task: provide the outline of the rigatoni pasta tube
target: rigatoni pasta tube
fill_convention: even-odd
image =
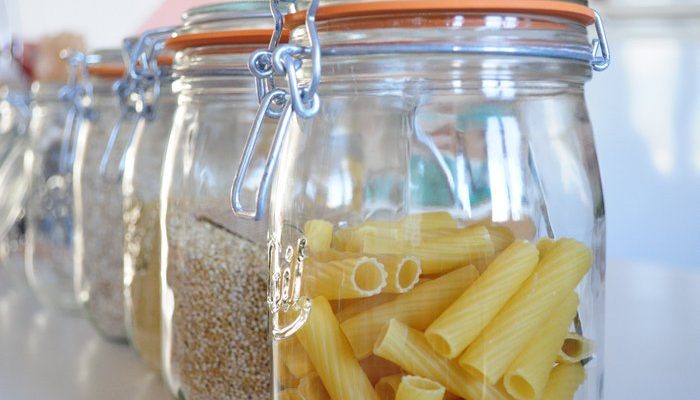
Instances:
[[[329,400],[330,397],[322,382],[320,378],[317,373],[313,373],[301,379],[297,388],[298,392],[304,400]]]
[[[315,219],[317,220],[308,220],[304,225],[304,234],[307,240],[307,247],[314,253],[330,249],[333,237],[333,224],[327,221]]]
[[[396,400],[442,400],[445,394],[445,388],[437,382],[426,378],[415,376],[411,376],[407,375],[402,378],[396,394]]]
[[[396,393],[401,382],[403,375],[401,374],[396,374],[383,377],[379,380],[375,386],[375,390],[380,398],[382,400],[394,400],[396,397]]]
[[[399,295],[394,293],[383,293],[366,298],[342,300],[336,303],[336,316],[339,321],[342,322],[371,308],[386,303],[395,299]]]
[[[433,274],[444,273],[459,267],[470,264],[480,264],[494,255],[494,247],[488,231],[485,227],[481,226],[458,230],[451,235],[423,241],[416,245],[406,242],[373,238],[366,238],[361,251],[366,254],[387,254],[413,256],[420,260],[423,274]]]
[[[322,262],[316,261],[313,257],[309,257],[306,262],[303,275],[303,287],[309,297],[323,296],[330,300],[369,297],[380,293],[386,285],[387,274],[382,265],[374,258],[362,257]]]
[[[556,243],[557,242],[550,238],[541,238],[537,243],[537,247],[540,252],[540,256],[543,257],[549,249],[550,250]]]
[[[312,364],[304,349],[295,337],[292,337],[280,343],[279,346],[280,357],[283,363],[292,375],[293,375],[297,378],[301,378],[313,372],[314,369]]]
[[[284,390],[278,394],[278,399],[281,400],[305,400],[298,392],[296,389],[288,389]]]
[[[578,389],[585,379],[585,371],[583,366],[579,363],[573,364],[559,364],[551,371],[547,385],[543,392],[542,400],[572,400]]]
[[[517,291],[525,280],[531,275],[538,263],[538,252],[535,245],[520,240],[513,243],[495,258],[481,276],[426,329],[425,334],[428,341],[438,354],[451,359],[459,356],[490,322],[503,306]]]
[[[487,399],[492,400],[509,399],[507,395],[494,386],[473,377],[463,371],[454,360],[448,360],[434,352],[422,333],[392,318],[384,327],[374,347],[374,354],[384,358],[396,364],[409,373],[425,377],[440,383],[449,391],[465,399]]]
[[[386,293],[404,293],[414,288],[419,281],[422,272],[420,260],[412,256],[377,256],[377,258],[383,265],[387,274],[387,284],[383,290]]]
[[[577,363],[591,356],[594,350],[594,346],[592,341],[574,332],[569,332],[566,336],[557,356],[557,362],[564,363]]]
[[[459,359],[460,366],[473,375],[485,377],[488,382],[494,384],[502,377],[508,367],[520,353],[554,309],[570,294],[590,268],[592,263],[592,253],[584,244],[572,239],[563,239],[558,241],[554,247],[548,251],[540,261],[535,271],[464,353]]]
[[[569,327],[576,314],[579,301],[577,295],[572,292],[561,305],[557,307],[518,356],[508,369],[503,379],[504,385],[509,394],[519,400],[525,400],[540,399],[547,383],[548,377],[566,335]]]
[[[313,299],[311,305],[311,311],[305,324],[298,330],[297,337],[311,360],[314,367],[330,396],[334,400],[355,400],[359,399],[378,400],[378,396],[354,355],[344,336],[328,302],[325,298],[320,296]]]
[[[383,377],[387,375],[397,374],[402,372],[400,368],[394,364],[380,357],[371,354],[370,356],[360,361],[360,365],[370,381],[374,385]]]
[[[467,266],[453,271],[438,278],[418,285],[411,291],[400,295],[394,300],[377,306],[344,321],[341,326],[357,358],[361,359],[370,355],[375,341],[386,322],[393,318],[419,330],[424,330],[461,294],[478,278],[478,271],[472,266]]]

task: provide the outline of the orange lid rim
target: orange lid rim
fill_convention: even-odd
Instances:
[[[553,0],[521,0],[517,1],[499,0],[471,0],[467,2],[463,0],[390,0],[386,1],[380,1],[356,3],[323,5],[318,8],[316,16],[316,21],[326,21],[345,18],[383,15],[381,14],[402,15],[421,13],[452,12],[494,12],[520,14],[531,14],[564,18],[587,26],[593,24],[596,18],[594,10],[584,5]],[[291,30],[304,25],[306,16],[306,10],[286,15],[284,19],[285,28]]]
[[[180,51],[188,48],[197,47],[221,45],[267,45],[270,41],[273,31],[270,29],[250,29],[246,30],[221,31],[193,33],[172,37],[165,42],[165,46],[169,49],[175,51]],[[283,30],[281,41],[284,42],[288,41],[289,35],[289,31]]]
[[[87,66],[89,75],[100,78],[111,78],[118,79],[124,76],[126,70],[123,65],[111,64],[95,64]]]

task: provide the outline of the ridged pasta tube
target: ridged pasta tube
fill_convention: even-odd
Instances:
[[[562,363],[576,363],[588,358],[591,356],[594,350],[594,345],[592,341],[574,332],[569,332],[566,336],[563,344],[559,350],[557,357],[557,362]]]
[[[540,256],[543,257],[546,253],[546,252],[552,248],[553,248],[556,243],[557,242],[550,238],[541,238],[537,243],[537,247],[540,252]]]
[[[362,359],[370,355],[375,341],[386,322],[393,318],[400,321],[415,329],[424,330],[456,299],[478,278],[478,271],[472,266],[467,266],[448,273],[439,278],[417,285],[412,291],[400,295],[394,300],[370,309],[344,321],[341,325],[342,329],[358,359]]]
[[[499,381],[509,366],[523,349],[552,312],[571,293],[591,267],[592,261],[592,253],[584,244],[572,239],[562,239],[541,259],[535,271],[464,353],[459,359],[460,365],[468,372],[475,376],[484,377],[489,383],[494,384]]]
[[[380,293],[387,283],[387,274],[383,266],[376,258],[362,257],[322,262],[316,261],[313,257],[309,257],[304,267],[303,280],[303,286],[309,297],[323,296],[330,300],[358,298],[373,296]]]
[[[579,363],[573,364],[559,364],[551,371],[547,385],[543,393],[542,400],[572,400],[578,389],[585,379],[585,371],[583,366]]]
[[[414,288],[419,281],[422,272],[420,260],[415,257],[409,256],[377,256],[377,258],[383,265],[387,273],[387,285],[382,291],[386,293],[404,293],[409,291]]]
[[[444,357],[452,359],[458,357],[489,323],[504,305],[518,290],[524,281],[531,275],[538,263],[538,251],[534,244],[518,240],[512,244],[495,258],[481,276],[426,329],[425,334],[428,341],[436,352]]]
[[[463,398],[477,400],[497,400],[506,399],[510,397],[494,386],[473,377],[463,371],[454,360],[448,360],[434,352],[422,333],[392,318],[384,327],[374,347],[374,354],[384,358],[396,364],[411,374],[422,376],[440,383],[449,391]]]
[[[371,354],[370,356],[361,360],[360,365],[372,384],[376,384],[381,378],[387,375],[398,374],[402,372],[400,368],[394,364],[380,357]]]
[[[313,372],[314,369],[312,364],[304,349],[294,336],[279,343],[278,351],[279,357],[290,373],[297,378],[301,378]]]
[[[313,253],[319,252],[330,249],[333,237],[333,224],[324,220],[315,219],[307,221],[304,225],[304,234],[307,240],[307,248]]]
[[[281,400],[305,400],[298,392],[296,389],[288,389],[281,391],[278,395],[278,399]]]
[[[304,400],[330,400],[330,397],[322,382],[320,378],[317,373],[313,373],[301,379],[297,389],[298,392]]]
[[[577,295],[572,292],[566,299],[549,317],[508,369],[503,379],[504,385],[509,394],[518,400],[526,400],[539,399],[547,383],[548,377],[569,328],[576,314],[579,301]]]
[[[465,265],[482,263],[494,255],[495,250],[488,231],[484,226],[456,230],[454,234],[423,241],[415,245],[407,242],[381,238],[366,238],[361,249],[364,254],[384,254],[412,256],[420,260],[422,272],[426,274],[435,274],[444,273]]]
[[[336,309],[336,316],[339,321],[342,322],[369,309],[396,299],[399,294],[391,293],[381,293],[381,294],[365,298],[344,300],[337,302]]]
[[[334,400],[378,400],[378,396],[354,355],[344,336],[328,302],[324,297],[319,296],[312,300],[311,311],[307,321],[297,333],[297,337],[311,360],[314,367],[330,396]]]
[[[397,391],[402,379],[403,375],[401,374],[396,374],[383,377],[379,380],[375,386],[375,390],[380,398],[382,400],[395,400]]]
[[[445,394],[445,387],[434,381],[429,379],[417,376],[407,376],[402,377],[401,382],[398,388],[396,396],[396,400],[442,400]]]

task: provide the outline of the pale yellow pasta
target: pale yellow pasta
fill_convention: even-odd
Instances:
[[[284,364],[277,364],[277,371],[276,375],[278,378],[278,382],[282,387],[287,388],[293,388],[297,386],[299,381],[289,370]]]
[[[394,400],[396,397],[396,393],[401,382],[403,375],[401,374],[395,374],[393,375],[385,376],[380,379],[375,386],[375,390],[380,398],[382,400]]]
[[[303,277],[303,287],[309,297],[323,296],[330,300],[357,298],[367,297],[379,294],[386,285],[387,274],[382,264],[375,258],[364,257],[343,259],[325,262],[316,261],[313,257],[309,257],[305,263]]]
[[[481,399],[490,400],[508,399],[510,397],[494,386],[473,377],[463,371],[454,360],[448,360],[434,352],[422,333],[396,320],[391,319],[384,327],[374,347],[374,354],[384,358],[396,364],[409,373],[431,379],[441,384],[449,391],[463,398],[477,400]]]
[[[330,400],[330,397],[322,382],[320,378],[317,373],[313,373],[301,379],[297,388],[298,392],[304,400]]]
[[[417,376],[411,376],[407,375],[402,377],[401,382],[398,388],[396,396],[396,400],[442,400],[445,394],[445,387],[435,381],[425,378]]]
[[[503,379],[504,385],[510,395],[519,400],[528,400],[540,398],[547,383],[548,378],[569,327],[576,314],[578,305],[578,296],[572,292],[564,301],[548,318],[523,350],[509,367]]]
[[[282,391],[277,395],[278,400],[305,400],[298,392],[296,389],[287,389]]]
[[[314,367],[330,396],[334,400],[353,400],[357,399],[378,400],[378,396],[354,355],[344,336],[328,302],[325,298],[319,296],[312,300],[310,314],[306,322],[298,332],[297,337],[311,360]]]
[[[590,268],[592,263],[592,253],[584,244],[572,239],[562,239],[541,259],[535,271],[464,353],[459,359],[460,365],[468,372],[475,376],[485,377],[488,382],[494,384],[502,377],[508,367],[521,352],[539,328],[558,305],[570,294]]]
[[[342,322],[369,309],[396,299],[399,294],[393,293],[380,293],[380,294],[366,298],[342,300],[335,302],[338,304],[334,307],[337,310],[336,315],[337,319]]]
[[[412,290],[399,296],[394,300],[367,310],[342,322],[341,326],[357,358],[361,359],[370,355],[375,341],[386,322],[392,319],[396,319],[416,329],[424,330],[457,298],[478,278],[478,272],[473,266],[467,266],[448,273],[439,278],[418,285]]]
[[[590,340],[574,332],[568,332],[562,345],[557,354],[557,362],[562,363],[577,363],[592,356],[594,349],[594,343]]]
[[[527,242],[518,240],[498,255],[479,278],[428,327],[425,333],[427,339],[435,351],[444,357],[452,359],[460,355],[489,323],[504,305],[518,290],[524,281],[531,275],[538,263],[538,252],[535,246]]]
[[[361,251],[365,254],[384,254],[412,256],[420,260],[422,272],[426,274],[437,274],[446,272],[465,265],[483,263],[494,255],[494,246],[487,229],[483,225],[455,231],[452,235],[426,240],[414,245],[410,243],[383,238],[366,238]]]
[[[352,228],[345,246],[346,250],[351,251],[361,251],[364,242],[368,240],[382,240],[401,241],[402,236],[402,232],[395,227],[390,227],[372,226],[367,224]]]
[[[504,226],[490,224],[485,226],[489,232],[489,234],[494,245],[494,249],[497,254],[502,251],[511,245],[515,241],[515,237],[511,230]]]
[[[543,393],[542,400],[572,400],[578,389],[585,379],[585,371],[583,366],[579,363],[573,364],[559,364],[551,371],[547,385]]]
[[[283,363],[290,373],[297,378],[301,378],[313,372],[314,370],[311,362],[304,349],[295,337],[292,337],[280,343],[278,353]]]
[[[383,376],[397,374],[402,372],[400,368],[394,364],[380,357],[371,354],[370,356],[360,360],[360,365],[372,384],[376,384]]]
[[[543,257],[546,253],[549,250],[554,246],[556,242],[553,239],[549,238],[541,238],[537,243],[537,247],[540,252],[540,256]]]
[[[411,256],[377,256],[377,258],[383,265],[387,273],[387,285],[382,291],[386,293],[404,293],[414,288],[419,281],[422,272],[420,260]]]
[[[448,211],[436,211],[435,212],[417,213],[408,215],[402,218],[400,225],[406,230],[412,229],[418,231],[422,231],[440,229],[456,229],[458,226],[456,221]]]
[[[324,220],[316,219],[307,221],[304,225],[304,234],[307,240],[307,248],[312,252],[318,252],[330,249],[333,237],[333,224]]]

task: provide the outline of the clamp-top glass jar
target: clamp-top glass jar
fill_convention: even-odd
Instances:
[[[173,86],[178,93],[178,102],[163,170],[161,207],[163,326],[163,371],[168,384],[175,397],[187,399],[269,399],[270,357],[265,299],[267,280],[264,224],[236,218],[229,208],[230,187],[244,144],[257,109],[256,89],[247,67],[248,54],[253,50],[267,44],[271,34],[272,22],[268,1],[241,1],[192,9],[185,14],[184,24],[166,45],[176,52],[172,71],[178,77]],[[265,124],[263,130],[271,134],[275,124]],[[257,155],[252,162],[256,165],[265,158]]]
[[[123,201],[121,183],[121,157],[105,159],[104,150],[109,147],[114,154],[123,154],[131,135],[119,132],[134,132],[137,120],[136,115],[128,104],[120,104],[113,90],[114,83],[124,75],[125,68],[120,49],[100,50],[86,56],[87,71],[91,93],[89,100],[90,116],[82,120],[78,128],[74,170],[75,216],[75,245],[76,291],[79,301],[84,307],[89,318],[99,333],[110,340],[126,341],[124,307],[123,224]]]
[[[312,57],[311,66],[302,68],[301,89],[292,85],[268,163],[279,165],[271,187],[269,218],[270,296],[276,386],[304,394],[313,387],[336,399],[394,398],[432,388],[436,394],[468,399],[598,399],[602,396],[603,344],[604,212],[597,160],[582,88],[594,69],[604,69],[608,62],[607,42],[601,41],[602,58],[595,55],[598,46],[588,42],[587,27],[595,22],[600,39],[605,38],[596,14],[585,6],[555,1],[483,2],[451,1],[369,1],[311,6],[315,19],[292,13],[285,20],[291,30],[290,46],[275,48],[273,69],[292,78],[302,58]],[[234,191],[233,203],[239,215],[256,215]],[[285,385],[285,371],[298,371],[299,384]],[[248,170],[245,158],[233,188],[239,188]],[[268,188],[262,184],[257,210],[262,210]],[[275,399],[287,395],[277,390]]]
[[[74,140],[74,125],[82,116],[82,111],[75,106],[80,104],[79,93],[75,90],[77,82],[71,82],[67,85],[47,82],[35,82],[32,86],[32,114],[29,130],[29,149],[26,166],[30,172],[30,180],[27,198],[25,260],[28,280],[36,296],[45,306],[70,311],[78,310],[74,289],[74,230],[72,144]],[[73,69],[73,78],[77,77],[77,70]]]
[[[168,54],[160,54],[164,39],[170,36],[171,28],[162,28],[145,32],[131,50],[131,61],[124,84],[128,92],[123,95],[134,97],[141,120],[138,124],[126,153],[123,181],[124,211],[124,272],[126,319],[127,331],[130,341],[147,365],[156,371],[161,367],[161,326],[159,204],[162,165],[173,119],[176,102],[171,86],[173,81],[171,70],[172,57]],[[146,59],[150,62],[145,63],[137,61]]]

